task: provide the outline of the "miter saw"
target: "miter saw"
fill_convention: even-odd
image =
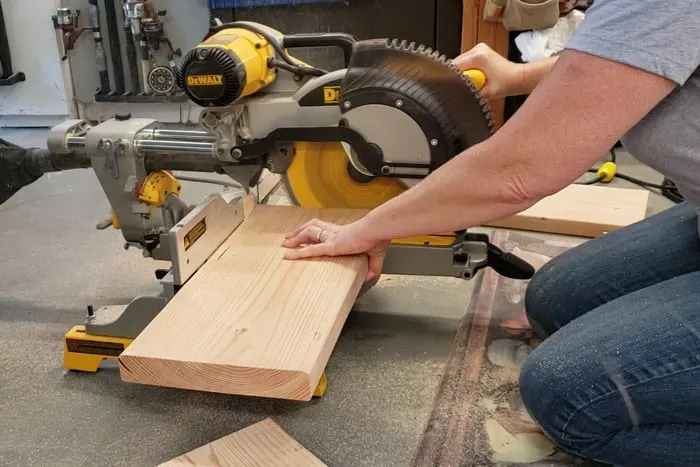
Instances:
[[[185,55],[178,76],[180,86],[202,110],[198,130],[165,128],[154,120],[120,115],[95,125],[83,120],[69,120],[52,129],[45,152],[26,152],[22,167],[34,177],[43,172],[78,167],[93,167],[113,211],[97,228],[120,228],[128,247],[138,247],[146,257],[170,261],[172,268],[156,273],[164,289],[160,295],[138,297],[126,306],[89,310],[86,324],[74,327],[65,337],[65,368],[95,372],[103,358],[116,358],[233,231],[243,222],[245,192],[257,184],[264,169],[282,176],[288,192],[296,205],[312,207],[373,208],[400,194],[462,151],[487,139],[494,130],[490,110],[478,91],[486,79],[478,69],[462,73],[450,61],[428,47],[397,40],[358,40],[351,35],[335,33],[285,35],[264,25],[248,21],[213,26],[202,43]],[[385,262],[384,273],[448,276],[469,278],[486,265],[511,278],[528,279],[534,271],[529,264],[492,246],[487,236],[463,231],[394,241]],[[225,173],[242,185],[242,189],[219,192],[193,207],[180,200],[181,185],[171,170]],[[287,53],[295,47],[338,47],[344,52],[346,68],[330,72],[304,63]]]

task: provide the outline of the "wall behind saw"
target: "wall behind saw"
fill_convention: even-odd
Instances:
[[[69,113],[61,72],[59,53],[51,18],[57,7],[57,0],[1,0],[10,44],[14,70],[26,73],[27,80],[14,86],[0,87],[0,126],[32,126],[55,122]]]
[[[99,121],[108,118],[118,112],[130,113],[136,117],[148,117],[167,122],[180,122],[197,121],[199,111],[198,107],[188,102],[168,104],[139,104],[99,103],[94,101],[94,94],[99,85],[99,80],[95,64],[95,47],[92,35],[86,33],[78,42],[70,55],[70,60],[76,99],[80,103],[81,117]],[[179,48],[185,53],[201,42],[209,27],[209,12],[207,0],[153,0],[154,6],[160,10],[167,10],[167,14],[163,19],[166,34],[172,42],[175,48]],[[88,0],[63,0],[63,5],[74,10],[80,9],[87,16],[83,20],[87,20]],[[125,34],[120,26],[119,32],[122,48],[122,62],[126,67]],[[98,0],[103,26],[105,23],[105,8],[102,0]],[[107,56],[111,56],[109,47],[105,47]],[[121,5],[121,0],[116,0],[117,6]],[[105,30],[103,36],[107,35]]]

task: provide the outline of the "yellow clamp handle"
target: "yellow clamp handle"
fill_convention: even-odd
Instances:
[[[472,81],[475,86],[477,90],[481,90],[484,86],[486,82],[486,77],[483,71],[475,69],[464,70],[463,74]]]

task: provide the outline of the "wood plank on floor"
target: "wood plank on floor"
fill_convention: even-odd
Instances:
[[[364,210],[302,208],[287,206],[258,205],[242,224],[175,296],[160,313],[119,357],[121,379],[127,382],[230,394],[298,400],[310,400],[350,310],[366,278],[367,260],[365,255],[290,261],[283,258],[284,250],[281,245],[286,232],[314,218],[345,224],[353,221],[365,214]]]
[[[266,419],[253,425],[207,444],[160,465],[162,467],[206,466],[213,467],[274,467],[278,466],[321,467],[326,465],[289,435],[280,425],[271,419]]]
[[[642,220],[646,217],[649,198],[648,190],[574,184],[549,197],[545,198],[535,205],[519,214],[501,220],[488,223],[487,226],[596,238],[606,232],[613,231]]]

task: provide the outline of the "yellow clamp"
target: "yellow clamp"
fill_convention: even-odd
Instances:
[[[168,194],[174,194],[179,195],[181,191],[181,184],[173,175],[165,171],[157,171],[148,175],[142,186],[139,196],[140,200],[155,206],[162,206],[167,198]]]
[[[484,86],[486,82],[486,77],[483,71],[475,69],[464,70],[463,74],[472,81],[476,88],[480,91]]]

